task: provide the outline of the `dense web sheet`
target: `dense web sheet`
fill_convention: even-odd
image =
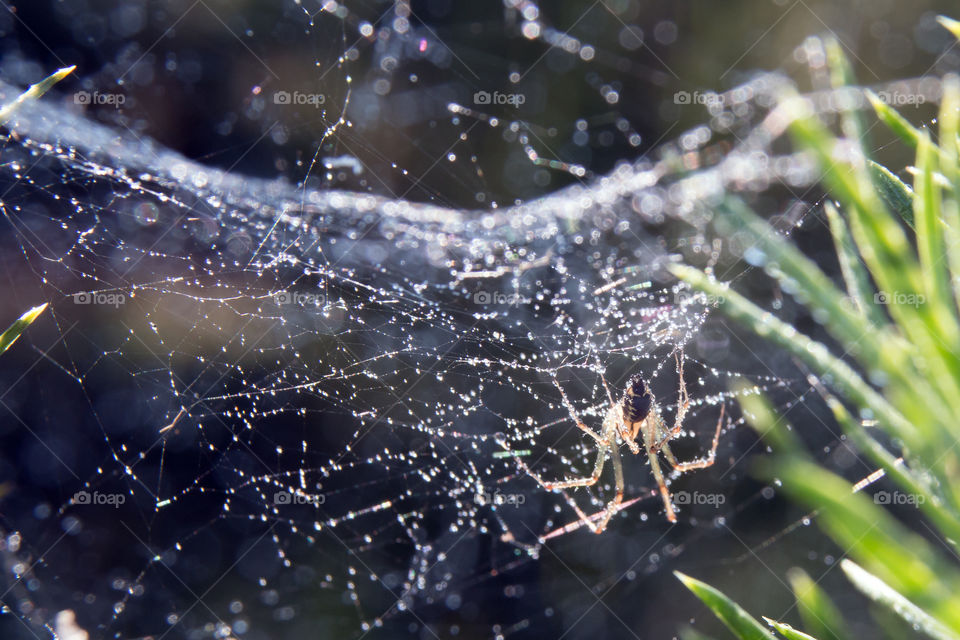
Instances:
[[[14,272],[20,297],[51,302],[49,315],[31,331],[29,355],[38,362],[29,386],[17,386],[18,370],[4,370],[12,409],[40,402],[42,421],[17,425],[33,445],[37,486],[9,495],[10,516],[3,549],[17,619],[64,635],[73,608],[81,624],[97,637],[229,637],[282,637],[271,626],[302,634],[319,625],[355,636],[379,626],[445,636],[471,620],[483,633],[512,635],[553,614],[550,606],[521,599],[522,572],[537,571],[548,541],[584,535],[573,505],[594,514],[615,491],[606,475],[594,488],[547,493],[527,471],[552,479],[590,474],[595,450],[571,420],[557,384],[590,427],[598,428],[609,406],[604,381],[618,394],[632,373],[648,378],[669,421],[677,410],[676,356],[683,357],[691,404],[682,451],[688,459],[705,453],[735,374],[699,358],[694,352],[712,303],[670,281],[663,264],[681,258],[704,267],[743,252],[709,235],[710,203],[725,193],[799,192],[818,178],[803,158],[773,152],[785,124],[772,110],[787,78],[767,73],[710,100],[703,125],[660,145],[654,158],[638,160],[533,201],[475,211],[244,176],[215,169],[46,99],[17,115],[1,152],[6,259],[27,266]],[[626,454],[626,513],[640,523],[662,521],[662,506],[645,462]],[[448,117],[463,127],[513,128],[531,161],[539,160],[525,122],[500,122],[477,107],[450,103]],[[695,531],[715,528],[729,508],[680,501],[680,519]],[[523,606],[481,611],[469,600],[486,587]],[[723,424],[718,475],[742,454],[729,442],[738,420]],[[642,540],[659,558],[678,554],[684,546],[651,536]],[[775,392],[785,384],[779,377],[752,374],[751,385]],[[587,59],[542,24],[535,36]],[[419,32],[395,45],[435,51]],[[552,168],[582,177],[580,166],[557,162]],[[361,30],[361,23],[342,10],[339,18]],[[4,102],[19,91],[4,84]]]

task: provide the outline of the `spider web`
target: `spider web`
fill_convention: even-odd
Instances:
[[[677,413],[677,357],[683,358],[691,405],[677,450],[685,460],[705,453],[722,405],[733,414],[731,380],[744,377],[789,409],[804,397],[771,370],[747,372],[717,365],[730,341],[709,327],[710,301],[673,283],[663,267],[674,260],[727,269],[746,249],[711,237],[709,205],[725,193],[761,194],[780,203],[818,178],[804,158],[774,151],[783,124],[768,116],[787,77],[766,73],[711,99],[700,125],[659,144],[654,155],[618,164],[602,176],[578,161],[549,160],[537,126],[454,99],[443,115],[464,147],[483,132],[500,134],[533,167],[569,177],[571,184],[547,195],[501,205],[484,184],[484,161],[455,148],[442,154],[459,189],[473,183],[481,210],[456,205],[457,196],[434,191],[418,201],[381,192],[378,175],[343,148],[360,144],[352,129],[373,118],[365,101],[416,63],[456,69],[456,54],[402,2],[389,6],[383,25],[343,5],[328,2],[284,17],[313,31],[341,34],[332,100],[325,104],[322,138],[279,179],[260,179],[189,159],[122,126],[106,126],[62,101],[46,99],[17,114],[2,151],[4,257],[16,308],[46,300],[52,307],[5,358],[3,402],[14,422],[2,435],[22,461],[4,482],[4,558],[11,580],[3,600],[18,633],[43,629],[67,638],[73,610],[81,627],[102,637],[301,637],[317,630],[355,637],[376,629],[425,637],[534,635],[562,627],[564,596],[539,586],[571,562],[601,590],[616,580],[652,574],[762,496],[734,496],[733,466],[748,448],[731,419],[724,426],[716,469],[699,473],[718,482],[675,479],[673,491],[707,487],[714,501],[679,506],[685,534],[668,536],[655,483],[641,460],[625,454],[626,501],[604,537],[632,557],[596,551],[572,505],[597,513],[617,490],[606,476],[595,487],[548,494],[526,470],[548,479],[590,475],[596,450],[571,421],[556,385],[563,387],[581,418],[597,430],[609,408],[605,382],[617,396],[630,374],[648,379],[669,423]],[[502,27],[588,67],[603,50],[549,27],[533,2],[507,2]],[[614,116],[612,129],[633,147],[639,135]],[[611,105],[616,88],[600,82],[593,89]],[[360,64],[382,71],[354,82]],[[409,173],[385,159],[393,178]],[[807,214],[788,209],[792,226]],[[3,84],[4,101],[20,90]]]

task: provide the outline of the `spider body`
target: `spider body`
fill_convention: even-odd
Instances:
[[[572,505],[585,525],[598,534],[604,531],[610,519],[622,503],[624,491],[623,465],[620,450],[625,443],[633,454],[640,454],[644,449],[663,501],[667,520],[676,523],[676,515],[660,464],[659,456],[661,452],[677,474],[713,465],[724,416],[723,404],[708,456],[688,462],[678,462],[669,448],[669,441],[681,433],[685,416],[690,403],[684,382],[682,356],[677,354],[676,359],[679,381],[679,396],[675,420],[672,427],[665,422],[654,397],[645,380],[639,374],[631,377],[620,400],[615,402],[605,379],[601,376],[610,406],[602,422],[600,434],[591,429],[580,419],[560,384],[554,379],[554,385],[559,389],[563,403],[575,424],[596,442],[597,454],[593,472],[590,476],[551,482],[545,481],[527,468],[528,473],[549,491],[593,485],[600,479],[607,457],[612,461],[616,493],[601,513],[589,517],[571,500]]]
[[[643,421],[649,414],[653,402],[653,398],[649,391],[645,382],[641,376],[638,374],[632,376],[626,388],[621,404],[624,419],[627,424],[632,424]]]

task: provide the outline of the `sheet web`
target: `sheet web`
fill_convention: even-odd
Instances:
[[[571,506],[592,514],[602,509],[616,490],[607,474],[595,487],[547,493],[527,471],[549,480],[590,474],[596,446],[577,429],[561,399],[558,383],[586,424],[598,429],[609,407],[604,383],[618,398],[631,374],[647,378],[669,422],[678,408],[677,358],[681,358],[691,403],[678,451],[687,460],[705,453],[723,405],[732,417],[722,428],[717,468],[671,484],[685,495],[725,496],[737,474],[728,474],[743,453],[729,384],[736,375],[773,394],[785,409],[804,397],[779,376],[724,369],[701,357],[711,301],[670,281],[663,266],[679,258],[703,266],[736,259],[742,249],[709,236],[709,204],[724,192],[766,193],[803,187],[817,178],[802,158],[772,152],[780,131],[764,120],[785,77],[763,74],[712,102],[709,122],[662,144],[653,159],[641,159],[541,198],[506,207],[468,211],[365,193],[313,188],[221,172],[47,101],[20,113],[2,150],[4,249],[17,299],[51,301],[50,313],[23,339],[32,385],[19,388],[15,367],[7,371],[31,463],[46,466],[6,497],[4,553],[11,576],[8,612],[29,627],[64,631],[63,610],[75,610],[80,625],[98,636],[293,637],[319,627],[355,636],[383,627],[428,637],[517,635],[561,624],[562,612],[532,585],[563,548],[578,556],[595,544]],[[643,529],[644,563],[633,575],[654,572],[749,501],[677,504],[684,532],[665,536],[663,507],[646,463],[624,451],[626,499],[605,537],[623,525]],[[479,108],[451,104],[449,118],[461,127],[512,127],[528,158],[538,160],[528,123],[494,121]],[[354,29],[363,22],[341,7],[332,13]],[[553,169],[582,175],[577,164],[557,162]]]

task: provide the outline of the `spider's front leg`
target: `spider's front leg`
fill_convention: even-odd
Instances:
[[[663,430],[663,434],[653,447],[654,452],[658,452],[667,445],[668,441],[679,435],[683,428],[683,422],[690,404],[688,393],[685,384],[683,363],[682,354],[676,356],[677,368],[679,379],[678,400],[677,411],[673,427],[668,431],[663,424],[662,420],[658,420],[658,432]]]
[[[712,445],[707,455],[701,458],[687,462],[678,462],[675,458],[670,450],[668,445],[664,442],[663,449],[664,455],[675,471],[682,473],[693,470],[708,468],[714,464],[723,422],[725,414],[725,405],[721,403],[721,410],[713,438]]]

